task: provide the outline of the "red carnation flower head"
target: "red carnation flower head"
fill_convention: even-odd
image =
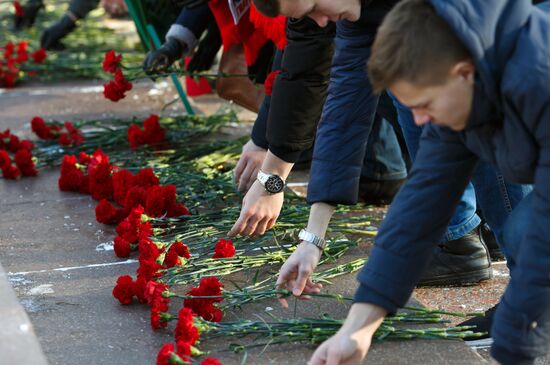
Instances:
[[[221,321],[223,314],[221,310],[213,305],[214,303],[222,301],[222,290],[223,286],[216,277],[209,277],[202,279],[198,287],[195,287],[188,291],[187,295],[200,297],[203,296],[221,296],[218,298],[190,298],[184,300],[184,307],[190,308],[195,313],[208,321],[217,322]]]
[[[145,141],[146,139],[145,133],[143,131],[137,124],[132,124],[128,129],[128,137],[129,144],[132,149],[135,149],[142,145],[146,143]]]
[[[58,183],[60,191],[65,191],[84,192],[88,190],[88,181],[81,170],[77,164],[77,160],[75,156],[69,155],[65,155],[62,162],[61,169],[61,174]]]
[[[19,149],[25,149],[29,150],[29,151],[35,147],[34,143],[32,141],[25,139],[26,140],[21,140],[19,145]]]
[[[14,180],[18,178],[21,174],[21,171],[17,167],[10,164],[6,164],[1,168],[3,176],[5,179]]]
[[[162,313],[166,313],[168,310],[168,301],[166,298],[162,298],[162,300],[155,300],[151,305],[151,315],[150,319],[151,327],[155,330],[167,327],[168,323],[166,320],[163,320]]]
[[[14,61],[21,64],[27,61],[29,57],[27,50],[28,41],[20,41],[17,47],[17,59]]]
[[[281,71],[282,70],[278,70],[274,71],[269,74],[264,82],[264,86],[265,94],[266,96],[270,96],[272,95],[272,91],[275,84],[276,77]]]
[[[11,159],[7,151],[2,149],[1,151],[0,149],[0,168],[5,167],[3,166],[7,165],[11,164]]]
[[[36,64],[41,64],[46,60],[47,56],[46,50],[43,48],[39,48],[39,49],[32,53],[31,56],[33,60]]]
[[[117,280],[115,287],[113,289],[112,293],[115,298],[119,300],[122,305],[127,305],[131,304],[134,295],[136,295],[136,286],[131,277],[127,275],[123,275],[125,276],[120,276]]]
[[[21,171],[24,176],[36,176],[37,172],[35,166],[35,164],[32,158],[32,153],[27,149],[23,148],[18,150],[15,156],[14,160],[17,166]]]
[[[24,11],[22,6],[19,1],[13,1],[13,4],[16,18],[17,17],[23,17],[24,15]]]
[[[10,152],[14,153],[18,152],[17,151],[20,147],[20,140],[17,136],[13,135],[10,135],[9,138],[9,142],[7,147]]]
[[[132,186],[128,191],[126,195],[125,200],[124,206],[128,209],[132,209],[140,206],[144,206],[146,202],[147,190],[139,186]]]
[[[7,42],[4,46],[5,51],[4,54],[4,58],[7,60],[11,58],[11,56],[15,49],[15,45],[10,41],[11,42]]]
[[[125,92],[132,90],[132,83],[127,80],[121,70],[117,70],[115,73],[115,80],[110,81],[104,85],[104,89],[103,93],[106,98],[114,102],[117,102],[125,97]]]
[[[199,332],[198,328],[194,325],[194,321],[193,319],[195,315],[191,309],[185,307],[179,310],[177,324],[175,330],[175,338],[177,342],[182,341],[188,343],[192,346],[195,344],[199,337]]]
[[[153,169],[149,168],[143,168],[139,170],[134,179],[135,185],[145,188],[147,188],[151,186],[159,185],[159,181],[158,177],[154,173]]]
[[[44,119],[36,115],[31,121],[31,129],[39,138],[47,140],[56,138],[58,134],[58,128],[53,128],[49,126],[45,123]]]
[[[93,165],[90,163],[88,171],[89,175],[89,189],[92,196],[95,200],[108,199],[112,199],[113,190],[113,186],[111,172],[112,167],[107,161],[103,162],[103,161],[96,165],[92,168],[89,168]]]
[[[159,144],[163,142],[165,138],[165,133],[166,133],[165,129],[160,126],[159,119],[158,115],[152,114],[144,121],[144,127],[145,143],[152,145]]]
[[[131,220],[128,217],[117,225],[116,230],[118,236],[125,240],[130,244],[137,243],[139,231],[139,226],[132,224]]]
[[[118,71],[120,70],[122,58],[122,55],[116,55],[115,51],[111,50],[107,52],[106,51],[105,56],[102,65],[103,69],[105,72],[114,74]]]
[[[113,186],[113,195],[114,199],[119,205],[124,206],[126,202],[126,196],[129,190],[133,185],[133,174],[129,171],[125,169],[122,169],[113,174],[112,178]]]
[[[66,146],[76,146],[84,142],[85,138],[81,133],[79,129],[75,128],[73,124],[69,121],[65,121],[64,125],[67,132],[60,135],[59,144]]]
[[[205,359],[201,362],[201,365],[223,365],[217,358],[211,357],[209,357]]]
[[[169,299],[162,296],[163,292],[169,289],[168,285],[151,280],[147,283],[146,287],[145,296],[149,305],[151,305],[156,301],[167,300]]]
[[[192,348],[190,344],[186,342],[182,341],[177,341],[177,347],[176,345],[177,350],[177,354],[182,360],[190,362],[190,358],[189,358],[192,354]]]
[[[189,249],[182,243],[178,241],[172,243],[165,256],[164,261],[164,265],[169,268],[182,264],[181,263],[180,257],[190,258]]]
[[[130,256],[131,250],[131,246],[130,242],[119,236],[116,236],[114,240],[114,249],[116,256],[122,258],[126,258]]]
[[[231,240],[220,239],[216,244],[215,247],[215,252],[213,256],[213,258],[227,258],[235,256],[236,251],[234,246]]]
[[[167,210],[167,206],[165,190],[164,186],[156,185],[157,186],[152,186],[147,189],[145,208],[145,211],[148,216],[155,217],[161,217],[166,214]]]
[[[116,218],[117,212],[116,208],[106,199],[101,199],[101,200],[96,207],[95,212],[97,221],[104,224],[113,224]]]
[[[174,345],[169,343],[167,343],[162,346],[157,356],[156,363],[156,365],[172,365],[173,363],[171,360],[173,356],[175,356],[174,350]]]
[[[103,163],[109,163],[109,156],[102,151],[101,149],[97,149],[92,155],[89,162],[88,167],[88,171],[91,169],[95,168],[98,164]]]

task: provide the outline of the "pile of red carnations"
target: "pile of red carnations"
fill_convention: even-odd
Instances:
[[[60,145],[67,146],[76,146],[81,144],[85,139],[81,132],[78,128],[74,127],[73,123],[69,121],[65,121],[63,125],[47,124],[44,119],[36,115],[31,121],[31,127],[33,132],[42,140],[56,140]]]
[[[8,129],[0,133],[0,168],[5,179],[16,179],[22,176],[37,176],[37,171],[31,150],[34,146],[32,142],[28,140],[21,140],[15,135],[11,134],[10,130]]]
[[[0,47],[2,57],[0,59],[0,87],[10,88],[15,86],[17,80],[25,75],[34,76],[34,72],[26,72],[22,70],[22,66],[31,59],[36,64],[40,64],[44,62],[47,56],[46,51],[41,48],[29,54],[28,47],[28,42],[24,41],[20,41],[17,45],[11,42],[6,43],[3,47]]]

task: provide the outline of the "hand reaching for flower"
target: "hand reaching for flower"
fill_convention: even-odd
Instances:
[[[321,256],[321,251],[314,245],[303,241],[297,248],[295,252],[288,258],[281,268],[278,280],[276,284],[278,289],[287,289],[295,296],[299,297],[303,294],[315,294],[320,292],[323,284],[311,282],[311,275],[314,271],[318,263]],[[287,300],[279,297],[279,301],[284,308],[288,308],[288,304]],[[299,299],[310,299],[306,296]]]

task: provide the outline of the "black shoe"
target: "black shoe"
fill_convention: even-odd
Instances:
[[[359,201],[369,205],[385,205],[390,204],[397,193],[406,180],[407,179],[389,180],[375,180],[364,177],[362,177],[360,181],[359,192]]]
[[[52,26],[46,29],[43,33],[41,37],[41,47],[47,50],[60,51],[66,49],[65,45],[60,40],[67,35],[75,29],[76,25],[72,18],[65,14],[59,21]]]
[[[506,260],[506,259],[501,250],[496,240],[496,238],[493,232],[490,228],[485,222],[481,224],[480,232],[481,236],[489,251],[490,257],[493,262]]]
[[[467,320],[458,324],[458,326],[476,326],[476,328],[471,331],[478,332],[483,332],[487,334],[481,336],[467,337],[464,338],[464,341],[472,341],[486,339],[491,337],[490,332],[493,320],[494,315],[496,311],[498,304],[493,307],[489,309],[485,312],[485,316],[478,317],[474,317]]]
[[[418,286],[460,286],[473,285],[485,280],[492,278],[492,271],[488,251],[483,241],[480,239],[479,228],[476,228],[461,238],[441,244],[437,247],[432,259],[426,270],[422,276]]]

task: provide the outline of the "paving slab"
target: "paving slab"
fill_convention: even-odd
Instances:
[[[43,353],[31,323],[25,311],[19,302],[15,294],[1,265],[0,266],[0,353],[0,365],[16,364],[21,365],[47,365],[47,361]]]

